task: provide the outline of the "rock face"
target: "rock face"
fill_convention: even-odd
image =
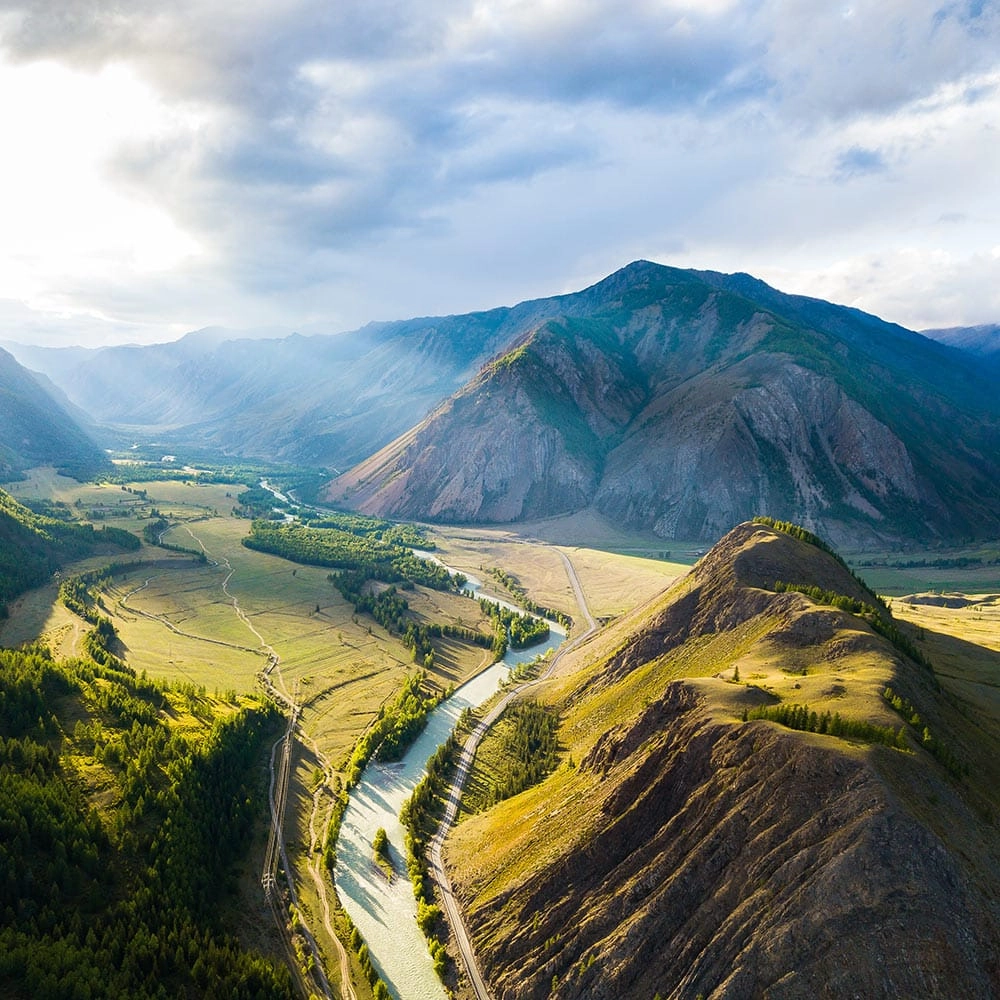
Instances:
[[[559,976],[558,997],[640,997],[785,998],[858,996],[991,997],[998,986],[965,876],[938,839],[900,810],[873,769],[844,755],[805,745],[764,725],[737,728],[712,723],[689,687],[675,682],[637,724],[645,737],[634,750],[619,750],[609,737],[580,766],[597,770],[610,790],[601,807],[601,827],[584,850],[562,859],[533,881],[527,897],[516,904],[526,919],[523,929],[486,956],[485,968],[498,998],[549,997],[554,973],[546,969],[544,942],[558,932],[561,953],[598,956],[595,965],[575,976]],[[544,914],[536,931],[530,928],[535,912]]]
[[[997,829],[978,815],[975,785],[958,785],[915,743],[907,751],[793,731],[766,721],[740,722],[740,707],[787,697],[873,720],[896,719],[879,694],[886,682],[910,691],[931,727],[945,734],[933,679],[852,616],[769,588],[767,581],[795,579],[869,603],[874,599],[832,556],[765,528],[741,524],[659,606],[624,624],[610,656],[584,665],[548,696],[562,713],[560,744],[579,757],[575,769],[558,771],[535,789],[458,827],[447,855],[484,971],[498,1000],[638,997],[789,1000],[793,998],[994,997],[1000,993],[1000,916],[996,904]],[[729,656],[710,655],[720,671],[750,655],[759,684],[733,684],[719,676],[682,679],[708,642]],[[496,853],[494,837],[517,846]]]
[[[659,399],[640,425],[610,456],[593,502],[607,516],[633,524],[650,524],[663,537],[718,537],[736,522],[760,512],[776,511],[816,527],[829,521],[866,521],[875,526],[885,519],[885,503],[919,506],[920,492],[907,448],[891,430],[845,393],[833,379],[822,377],[794,363],[785,363],[764,372],[751,384],[733,384],[731,396],[703,404],[702,386],[687,384]],[[844,508],[839,517],[827,517],[837,504]]]
[[[389,514],[419,509],[432,519],[467,521],[509,521],[544,514],[575,510],[587,505],[597,489],[608,443],[621,431],[643,395],[620,359],[574,337],[562,324],[546,324],[522,344],[486,368],[467,388],[442,405],[429,418],[430,433],[418,432],[407,450],[407,460],[398,464],[390,451],[391,472],[374,472],[379,488],[378,506]],[[365,468],[381,461],[378,455]]]
[[[854,311],[783,295],[746,276],[703,275],[640,263],[561,303],[563,316],[548,317],[481,370],[476,378],[404,437],[330,485],[328,497],[376,514],[456,522],[506,522],[565,513],[591,505],[614,522],[672,538],[712,540],[745,518],[765,513],[803,523],[844,545],[911,537],[949,537],[995,533],[1000,527],[996,481],[1000,475],[1000,422],[994,376],[981,372],[957,352]]]

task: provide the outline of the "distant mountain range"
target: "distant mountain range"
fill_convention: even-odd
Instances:
[[[171,344],[91,350],[12,347],[22,363],[40,371],[106,431],[157,440],[174,453],[187,449],[321,466],[341,474],[327,492],[332,501],[399,518],[477,523],[514,522],[593,508],[624,526],[675,538],[714,540],[735,523],[762,512],[804,523],[842,545],[959,539],[1000,533],[1000,373],[987,357],[989,337],[953,346],[899,327],[853,309],[777,291],[749,275],[681,270],[639,261],[581,292],[468,315],[375,324],[347,334],[232,340],[223,330],[200,331]]]
[[[175,342],[148,346],[119,346],[96,349],[8,346],[21,363],[44,374],[120,442],[122,434],[155,439],[171,450],[212,449],[218,454],[345,469],[399,435],[473,375],[483,361],[509,341],[536,314],[531,305],[457,317],[431,318],[370,325],[347,334],[237,339],[220,330],[197,331]]]
[[[958,327],[939,329],[931,329],[923,331],[926,336],[958,348],[1000,365],[1000,324],[988,324],[970,327]]]

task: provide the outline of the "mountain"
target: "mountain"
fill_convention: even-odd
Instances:
[[[777,291],[749,276],[686,271],[638,261],[578,295],[563,296],[420,424],[330,485],[328,499],[382,515],[450,522],[511,522],[593,508],[617,523],[671,538],[714,540],[735,523],[764,511],[805,524],[841,544],[996,535],[1000,528],[1000,417],[997,374],[968,354],[853,309]]]
[[[107,459],[94,442],[50,392],[8,352],[0,349],[0,480],[15,478],[24,469],[40,465],[53,465],[71,475],[85,477],[107,464]]]
[[[923,331],[925,335],[933,339],[958,348],[982,358],[1000,364],[1000,324],[988,324],[969,327],[958,327],[942,329],[931,329]]]
[[[217,328],[196,331],[175,342],[157,345],[51,349],[9,344],[21,362],[45,374],[96,422],[111,431],[153,438],[176,449],[186,446],[230,455],[339,468],[348,468],[397,436],[468,380],[484,361],[552,306],[550,300],[457,317],[427,318],[377,324],[344,334],[241,339]]]
[[[497,1000],[570,1000],[605,997],[722,998],[879,997],[993,997],[1000,994],[1000,840],[994,820],[1000,802],[995,763],[1000,746],[1000,718],[983,705],[978,686],[936,675],[874,596],[834,555],[791,526],[746,523],[735,527],[671,590],[590,638],[535,696],[558,716],[561,763],[542,783],[461,822],[446,846],[446,859],[482,968]],[[775,583],[811,588],[811,596]]]

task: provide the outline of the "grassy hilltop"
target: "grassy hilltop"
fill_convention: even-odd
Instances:
[[[558,713],[561,763],[542,783],[460,823],[447,853],[483,964],[498,997],[843,995],[992,996],[997,988],[996,836],[998,719],[973,710],[969,695],[936,675],[919,648],[872,593],[829,551],[767,525],[745,524],[730,532],[691,572],[661,596],[597,634],[536,697]]]

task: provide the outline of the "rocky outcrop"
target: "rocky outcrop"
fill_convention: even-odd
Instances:
[[[426,519],[465,522],[505,522],[572,511],[589,505],[598,487],[605,453],[642,399],[642,390],[615,351],[602,351],[568,323],[554,323],[541,326],[524,342],[489,365],[472,384],[433,413],[423,429],[405,438],[401,457],[391,452],[388,466],[380,464],[381,455],[341,478],[330,496],[350,487],[354,504],[362,510],[377,509],[388,515],[409,516],[418,509]]]

